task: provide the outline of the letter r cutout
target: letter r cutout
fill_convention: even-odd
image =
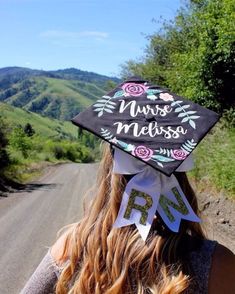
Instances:
[[[148,217],[148,210],[152,207],[153,203],[153,201],[151,196],[143,192],[132,189],[130,194],[127,206],[124,214],[124,218],[129,219],[130,219],[131,213],[133,209],[137,210],[141,212],[140,224],[145,225],[147,225],[146,224]],[[144,204],[146,205],[141,205],[136,203],[136,197],[139,197],[144,199],[146,203]]]

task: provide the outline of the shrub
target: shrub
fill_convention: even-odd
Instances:
[[[61,145],[55,145],[53,148],[53,152],[56,159],[62,159],[66,157],[66,152]]]
[[[32,148],[33,147],[32,142],[28,136],[25,133],[22,127],[23,126],[18,126],[13,129],[13,130],[9,135],[10,151],[12,148],[21,152],[24,158],[28,158],[29,157],[29,153]]]

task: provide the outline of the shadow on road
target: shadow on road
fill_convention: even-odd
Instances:
[[[18,183],[18,182],[1,177],[0,180],[0,197],[8,197],[11,193],[15,193],[30,192],[37,190],[42,190],[47,191],[53,189],[60,184],[50,183],[51,184],[45,183],[38,183],[22,184]]]
[[[41,183],[31,183],[29,184],[25,184],[23,188],[19,189],[16,191],[14,192],[31,192],[35,190],[42,190],[47,191],[53,189],[60,184],[49,183],[51,184]]]

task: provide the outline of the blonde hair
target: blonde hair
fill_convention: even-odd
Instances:
[[[60,261],[64,262],[68,257],[69,261],[63,269],[55,287],[55,293],[103,294],[139,293],[175,294],[182,293],[190,284],[190,278],[187,267],[183,259],[182,251],[186,251],[187,243],[185,237],[189,235],[203,239],[204,237],[200,224],[186,221],[182,223],[180,232],[176,234],[168,231],[158,217],[154,222],[146,242],[143,241],[134,225],[121,228],[111,228],[117,216],[125,187],[127,182],[123,175],[112,174],[112,156],[108,145],[104,144],[104,151],[98,174],[95,195],[89,207],[85,208],[84,215],[80,222],[67,226],[66,240]],[[194,211],[198,214],[198,207],[195,195],[187,180],[185,173],[177,173],[176,176]]]

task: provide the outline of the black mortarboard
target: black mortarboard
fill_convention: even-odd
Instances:
[[[89,131],[158,170],[169,176],[173,173],[195,148],[202,139],[219,119],[219,115],[212,111],[193,102],[179,96],[161,87],[149,83],[141,78],[137,78],[133,77],[120,84],[113,90],[99,99],[90,107],[73,118],[72,123]]]

